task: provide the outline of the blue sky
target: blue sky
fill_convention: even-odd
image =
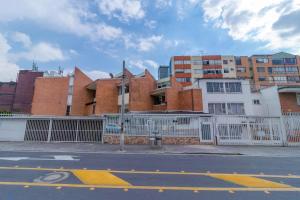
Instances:
[[[121,70],[122,60],[126,61],[128,68],[135,73],[140,73],[146,68],[157,76],[157,66],[168,64],[171,56],[176,55],[191,55],[212,54],[235,55],[248,55],[281,51],[287,51],[300,54],[300,26],[298,22],[300,15],[300,4],[299,0],[193,0],[65,0],[56,1],[50,0],[33,1],[23,0],[0,0],[0,81],[7,81],[14,80],[19,69],[30,69],[34,59],[41,70],[55,70],[60,66],[68,73],[77,65],[93,78],[107,77],[109,73],[117,73]]]

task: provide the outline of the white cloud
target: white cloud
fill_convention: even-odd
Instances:
[[[70,49],[69,52],[71,55],[75,55],[76,56],[80,54],[76,51],[77,50],[72,49]]]
[[[26,48],[30,47],[32,43],[30,38],[27,34],[20,32],[14,32],[12,35],[12,39],[13,41],[22,43],[22,45]]]
[[[149,60],[129,60],[129,67],[132,68],[136,68],[144,70],[150,68],[152,68],[157,69],[159,65],[155,61],[151,60],[147,59]]]
[[[141,19],[145,16],[145,12],[142,7],[141,1],[139,0],[98,0],[98,6],[101,13],[110,17],[114,17],[117,18],[122,21],[128,21],[131,19]]]
[[[53,45],[49,43],[43,42],[41,42],[37,44],[32,46],[29,50],[30,51],[15,53],[16,54],[11,54],[12,58],[16,60],[16,61],[22,59],[29,60],[33,60],[41,62],[45,62],[56,61],[64,60],[67,58],[66,57],[60,48]]]
[[[155,3],[155,7],[161,9],[167,8],[172,6],[172,0],[156,0]]]
[[[159,44],[163,37],[162,35],[153,35],[153,36],[145,38],[142,38],[138,39],[137,47],[139,51],[141,51],[145,52],[151,50],[158,44]]]
[[[109,73],[97,70],[94,70],[90,71],[85,71],[86,74],[93,80],[99,79],[110,78]]]
[[[4,23],[14,21],[31,21],[37,24],[53,31],[65,33],[70,33],[79,36],[84,36],[94,40],[113,40],[121,36],[122,30],[118,28],[108,25],[102,22],[98,22],[95,18],[96,14],[90,11],[89,8],[88,3],[84,1],[64,0],[55,1],[55,3],[51,0],[36,1],[20,0],[16,0],[4,1],[2,0],[0,8],[0,23]]]
[[[6,82],[7,81],[15,81],[16,79],[17,74],[20,68],[19,67],[19,66],[13,63],[8,61],[7,56],[8,53],[11,48],[11,47],[8,43],[5,37],[0,33],[0,81]]]
[[[182,0],[177,0],[176,3],[176,10],[177,16],[179,20],[183,20],[190,12],[193,9],[202,1],[200,0],[188,0],[180,1]]]
[[[126,48],[134,48],[141,52],[145,52],[149,51],[153,49],[160,43],[163,38],[163,36],[161,35],[153,35],[149,37],[145,37],[135,38],[138,36],[132,35],[127,35],[123,37],[124,43]]]
[[[206,0],[201,4],[203,9],[206,22],[210,23],[211,22],[215,27],[227,30],[229,35],[235,40],[264,42],[265,44],[264,48],[275,50],[280,49],[289,49],[292,51],[299,51],[300,47],[300,27],[299,23],[300,11],[300,0],[266,0],[262,1],[258,0],[241,0],[237,1],[233,0]]]
[[[154,20],[145,20],[145,21],[144,25],[149,28],[152,29],[156,28],[157,22]]]

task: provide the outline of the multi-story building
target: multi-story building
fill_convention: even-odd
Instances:
[[[43,77],[36,80],[33,102],[31,112],[35,115],[99,115],[107,113],[119,113],[121,106],[121,84],[123,73],[119,74],[112,78],[106,79],[100,79],[93,81],[76,67],[74,73],[68,76],[62,77]],[[176,111],[181,111],[202,112],[202,98],[200,89],[191,89],[185,88],[180,84],[176,82],[173,77],[166,85],[156,81],[149,71],[145,70],[142,74],[134,75],[126,69],[125,72],[125,111],[127,112]]]
[[[281,86],[295,85],[300,86],[300,56],[290,54],[282,52],[271,55],[254,55],[250,57],[251,63],[251,67],[253,70],[253,80],[255,84],[255,88],[258,89],[276,85]]]
[[[170,76],[170,67],[165,65],[161,65],[160,67],[159,65],[158,72],[158,79],[162,79],[167,78]]]
[[[198,79],[203,79],[212,78],[210,79],[228,78],[249,79],[253,90],[258,90],[262,88],[276,85],[280,86],[293,85],[300,85],[300,56],[290,54],[282,52],[271,55],[254,55],[249,57],[247,56],[234,56],[214,55],[192,56],[172,56],[170,63],[170,67],[171,75],[175,77],[177,82],[179,82],[184,86],[190,86]]]

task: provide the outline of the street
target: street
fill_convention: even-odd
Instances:
[[[147,154],[71,153],[25,152],[0,152],[0,189],[1,199],[46,199],[57,199],[71,200],[83,199],[199,199],[298,199],[300,190],[300,160],[294,157],[267,157],[216,155],[193,155]]]

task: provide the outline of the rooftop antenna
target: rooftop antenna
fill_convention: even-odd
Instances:
[[[37,70],[38,72],[38,67],[37,63],[33,60],[32,67],[32,71],[36,72]]]
[[[63,75],[63,70],[61,66],[59,66],[58,69],[58,73],[59,75]]]

